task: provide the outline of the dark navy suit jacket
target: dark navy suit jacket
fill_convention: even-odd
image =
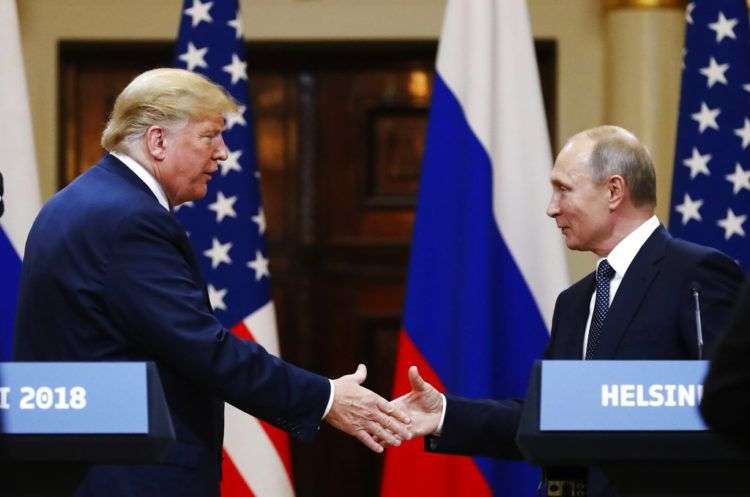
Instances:
[[[663,227],[659,227],[640,249],[624,276],[610,307],[594,359],[643,359],[660,360],[697,358],[697,345],[691,283],[696,282],[701,285],[702,324],[706,353],[710,356],[716,338],[724,328],[738,295],[743,276],[736,263],[718,251],[671,237]],[[472,400],[449,396],[442,436],[427,438],[426,447],[432,451],[516,459],[522,458],[514,441],[523,404],[522,400]],[[582,359],[583,341],[591,296],[595,287],[594,273],[591,273],[561,293],[555,305],[550,341],[544,355],[545,359]],[[589,495],[594,497],[615,495],[599,471],[590,478]]]
[[[704,417],[710,427],[721,434],[729,441],[741,447],[746,451],[750,451],[750,389],[750,325],[750,281],[748,281],[736,307],[733,319],[725,334],[720,340],[709,371],[704,383],[704,392],[701,410]]]
[[[285,430],[300,439],[311,439],[317,431],[330,391],[328,380],[274,358],[258,345],[235,338],[214,318],[198,263],[181,224],[161,206],[146,185],[120,161],[110,155],[54,196],[42,209],[28,236],[22,273],[14,352],[16,360],[43,361],[156,361],[175,428],[177,442],[164,464],[143,466],[95,466],[89,469],[76,495],[139,496],[218,496],[222,448],[224,400]]]

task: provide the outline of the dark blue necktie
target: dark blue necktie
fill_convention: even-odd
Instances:
[[[615,270],[611,266],[605,258],[600,263],[597,269],[596,276],[596,291],[595,304],[590,326],[588,341],[586,350],[585,359],[591,359],[601,338],[602,328],[608,312],[609,304],[610,281],[615,274]]]

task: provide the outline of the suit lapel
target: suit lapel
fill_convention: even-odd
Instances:
[[[133,186],[143,191],[152,197],[158,205],[158,199],[150,189],[134,172],[118,159],[110,154],[106,154],[97,165],[119,176]],[[196,254],[183,229],[181,229],[181,235],[177,240],[177,242],[190,265],[193,271],[195,277],[202,287],[206,304],[211,309],[210,301],[205,281]],[[181,222],[174,220],[181,226]],[[174,212],[170,214],[174,217]]]
[[[188,238],[186,233],[183,230],[178,238],[177,242],[184,256],[187,260],[193,272],[195,279],[203,289],[203,293],[205,301],[209,309],[213,309],[211,305],[206,282],[203,275],[197,255]],[[176,222],[182,226],[178,219]]]
[[[614,357],[618,346],[624,334],[646,295],[652,282],[660,271],[658,263],[664,256],[669,235],[661,225],[647,240],[641,248],[627,270],[614,298],[603,326],[602,336],[594,354],[594,359],[610,359]]]
[[[594,290],[595,282],[593,273],[591,273],[575,286],[571,295],[571,302],[568,312],[570,313],[568,318],[560,321],[571,328],[565,330],[561,330],[560,336],[567,338],[561,345],[559,350],[555,351],[554,355],[556,359],[581,359],[583,350],[582,347],[591,296]]]

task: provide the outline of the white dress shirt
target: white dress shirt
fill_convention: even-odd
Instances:
[[[658,218],[654,215],[642,224],[628,235],[616,245],[606,258],[611,267],[615,270],[615,274],[610,282],[609,301],[610,306],[626,272],[635,257],[647,240],[660,225]],[[591,322],[596,298],[596,293],[595,289],[591,296],[583,343],[582,359],[585,359]],[[600,258],[597,262],[595,268],[595,273],[598,268],[598,266],[604,258]]]
[[[150,172],[134,159],[127,155],[117,152],[109,152],[124,164],[135,174],[140,178],[153,193],[159,202],[166,210],[170,210],[169,204],[165,193],[162,187]],[[329,398],[325,409],[322,418],[326,417],[330,411],[332,406],[335,392],[335,387],[333,381],[329,379],[330,389]]]

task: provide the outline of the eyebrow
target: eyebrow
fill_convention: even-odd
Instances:
[[[558,177],[550,177],[550,182],[552,185],[569,186],[573,183],[571,182],[565,181],[565,180]]]

